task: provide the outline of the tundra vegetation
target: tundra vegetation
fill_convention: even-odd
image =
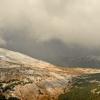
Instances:
[[[79,77],[75,79],[74,78],[74,83],[72,88],[71,89],[68,93],[62,94],[59,96],[59,100],[100,100],[100,74],[95,74],[91,75],[86,75]]]

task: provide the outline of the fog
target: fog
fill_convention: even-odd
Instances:
[[[21,52],[29,55],[38,59],[40,59],[48,61],[52,63],[60,64],[64,65],[63,64],[67,61],[61,60],[67,57],[74,57],[79,56],[77,57],[84,56],[95,55],[99,55],[100,45],[100,41],[99,43],[100,37],[100,27],[99,29],[100,23],[100,1],[98,0],[0,0],[0,47],[2,47]]]

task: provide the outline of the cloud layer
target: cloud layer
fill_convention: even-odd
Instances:
[[[27,35],[27,37],[35,39],[38,41],[48,41],[48,40],[53,38],[57,38],[65,42],[66,43],[77,43],[87,45],[87,44],[92,45],[99,45],[100,30],[99,25],[100,27],[100,9],[99,4],[100,6],[100,1],[98,0],[73,0],[8,0],[0,0],[0,30],[3,34],[7,35],[12,34],[8,31],[13,31],[12,35],[13,34],[16,34]]]
[[[49,59],[49,60],[53,58],[57,59],[58,57],[62,57],[62,55],[68,55],[68,51],[66,50],[72,50],[71,54],[70,55],[76,50],[76,54],[78,54],[78,51],[82,52],[81,51],[83,47],[87,48],[87,50],[83,52],[83,54],[88,51],[89,52],[90,48],[95,46],[96,48],[100,46],[100,41],[99,43],[100,37],[100,27],[99,29],[100,23],[100,0],[0,0],[0,46],[3,47],[20,51],[36,57],[38,58]],[[75,46],[80,44],[80,47],[78,46],[79,47]],[[79,49],[75,49],[76,47]],[[61,49],[60,51],[57,49]],[[96,51],[91,50],[94,52]]]

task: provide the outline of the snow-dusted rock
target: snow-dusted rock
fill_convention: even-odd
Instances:
[[[0,51],[0,89],[1,89],[4,91],[0,94],[7,96],[7,98],[10,96],[14,96],[20,99],[21,100],[57,100],[57,98],[60,94],[64,93],[66,88],[70,88],[72,81],[73,78],[78,76],[81,74],[86,74],[90,72],[93,73],[97,71],[99,72],[99,71],[95,69],[95,71],[92,69],[72,69],[66,68],[66,69],[58,67],[55,66],[46,62],[29,57],[20,53],[7,50],[1,48]]]

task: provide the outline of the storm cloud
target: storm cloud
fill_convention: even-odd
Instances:
[[[100,39],[100,27],[99,29],[100,23],[100,0],[0,0],[0,46],[3,47],[14,50],[22,52],[37,58],[50,61],[52,62],[52,59],[54,59],[54,62],[59,62],[58,58],[62,58],[68,56],[74,56],[79,55],[77,56],[95,54],[96,51],[98,55],[100,43],[99,41]],[[96,50],[92,49],[95,47]]]

